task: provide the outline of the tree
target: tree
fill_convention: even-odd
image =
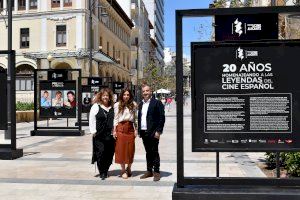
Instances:
[[[253,0],[245,0],[244,2],[244,6],[247,7],[251,7],[253,3]]]
[[[230,5],[230,7],[242,7],[243,5],[241,1],[242,0],[231,0]]]
[[[213,4],[215,8],[222,8],[226,7],[226,4],[227,0],[214,0]]]
[[[161,88],[165,88],[174,91],[176,90],[175,85],[175,75],[171,76],[167,74],[162,75],[160,72],[161,72],[161,68],[157,66],[153,63],[150,63],[148,66],[144,67],[144,76],[143,78],[139,80],[139,85],[146,83],[150,85],[153,90],[154,91]]]

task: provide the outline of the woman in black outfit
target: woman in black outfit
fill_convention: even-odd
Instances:
[[[97,164],[101,179],[104,180],[108,177],[108,171],[113,159],[114,153],[115,144],[115,140],[112,135],[114,115],[113,104],[114,104],[113,99],[113,95],[110,89],[104,87],[96,96],[93,106],[91,108],[89,118],[89,126],[91,134],[93,134],[93,151],[92,164],[97,161]]]

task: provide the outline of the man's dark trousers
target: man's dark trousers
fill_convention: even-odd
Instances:
[[[159,143],[159,139],[156,138],[146,132],[142,130],[141,129],[141,134],[142,138],[146,153],[147,167],[147,171],[152,172],[154,168],[154,172],[160,173],[160,158],[158,148]]]

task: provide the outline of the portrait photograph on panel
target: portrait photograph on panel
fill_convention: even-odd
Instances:
[[[41,90],[41,92],[40,97],[41,95],[40,102],[40,106],[44,108],[47,108],[51,107],[51,92],[52,94],[51,90]]]
[[[56,90],[52,91],[52,107],[63,107],[63,99],[64,101],[63,91],[59,90]]]
[[[75,108],[76,106],[76,97],[75,90],[64,90],[64,107],[71,108]]]
[[[88,92],[84,93],[86,92],[82,93],[82,105],[86,107],[89,107],[91,104],[91,93],[86,93]]]

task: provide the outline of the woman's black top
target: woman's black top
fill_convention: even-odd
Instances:
[[[95,117],[96,117],[96,131],[97,129],[96,137],[102,139],[108,140],[113,138],[112,133],[113,128],[114,112],[113,108],[112,108],[108,111],[104,110],[99,104],[99,111]]]

